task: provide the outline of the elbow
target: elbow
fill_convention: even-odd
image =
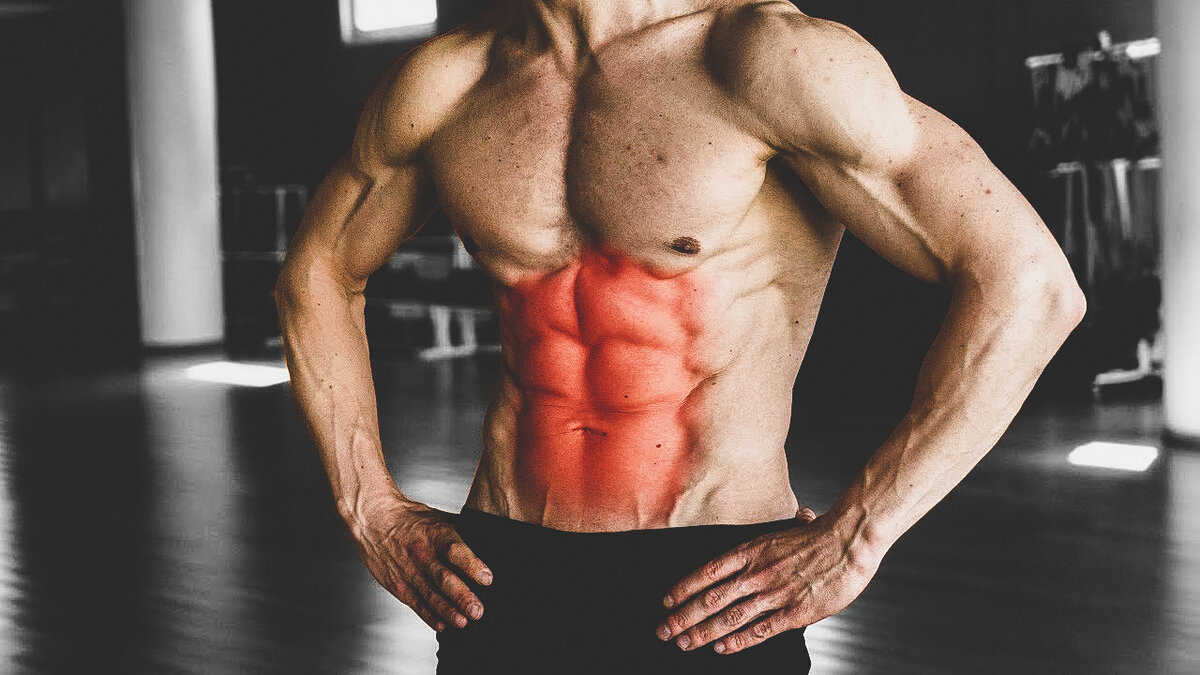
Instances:
[[[1073,274],[1069,274],[1057,281],[1050,294],[1052,315],[1061,319],[1067,326],[1068,333],[1073,330],[1083,321],[1087,311],[1087,301],[1085,295]]]
[[[1021,317],[1021,323],[1036,324],[1046,337],[1056,336],[1063,341],[1082,322],[1087,310],[1087,300],[1067,261],[1057,249],[1047,255],[1029,254],[1007,256],[1002,260],[991,260],[988,264],[967,266],[955,280],[956,290],[964,300],[972,297],[996,308],[1011,320]]]
[[[313,257],[295,257],[288,255],[281,267],[273,287],[273,297],[277,310],[281,317],[288,311],[315,301],[319,306],[319,298],[330,299],[340,297],[348,299],[356,295],[361,296],[365,286],[365,280],[357,283],[347,280],[347,274],[337,272],[339,268],[323,258]]]
[[[1030,265],[1018,272],[1018,287],[1022,289],[1020,302],[1039,314],[1043,324],[1049,332],[1059,333],[1064,340],[1082,321],[1087,311],[1086,297],[1068,264],[1059,256],[1055,256],[1048,262]]]

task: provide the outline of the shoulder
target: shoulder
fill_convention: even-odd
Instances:
[[[409,51],[395,60],[373,90],[360,116],[353,151],[355,164],[392,163],[411,158],[438,129],[451,112],[487,71],[495,38],[493,32],[468,25],[435,37]]]
[[[875,48],[853,30],[839,23],[807,16],[785,1],[751,2],[728,10],[715,21],[708,45],[709,65],[714,77],[742,111],[755,132],[779,151],[845,155],[848,160],[870,151],[873,144],[903,142],[909,107],[887,63]]]
[[[762,55],[785,43],[814,49],[829,48],[841,49],[858,46],[870,47],[860,36],[847,26],[807,15],[785,0],[750,0],[729,5],[719,15],[713,25],[713,38],[725,43],[729,49],[736,49],[744,56]]]

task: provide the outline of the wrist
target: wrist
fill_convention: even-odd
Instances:
[[[382,509],[395,510],[398,505],[405,506],[417,503],[404,496],[395,485],[390,482],[386,485],[370,488],[356,488],[336,497],[336,508],[343,521],[354,530],[360,528],[376,519],[375,515]]]
[[[842,549],[852,566],[872,570],[878,567],[884,556],[892,544],[892,540],[887,537],[877,518],[861,503],[839,503],[822,517],[828,518],[829,524],[841,543]]]

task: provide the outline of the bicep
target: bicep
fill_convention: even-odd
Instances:
[[[832,153],[792,153],[786,158],[810,187],[824,206],[862,241],[894,265],[919,278],[932,282],[947,282],[968,266],[978,269],[991,264],[1010,264],[1013,256],[1034,255],[1054,242],[1033,208],[964,131],[942,115],[905,95],[900,106],[880,112],[895,117],[886,125],[904,141],[899,143],[876,142],[851,159]]]
[[[338,162],[321,183],[305,211],[301,224],[289,247],[287,258],[292,264],[314,266],[351,290],[362,291],[368,277],[391,257],[402,243],[413,236],[436,208],[436,200],[427,172],[421,163],[414,161],[395,166],[379,165],[363,169],[348,155]]]
[[[362,291],[370,274],[383,265],[402,243],[413,236],[436,208],[435,192],[422,153],[422,142],[428,131],[420,106],[412,103],[418,98],[404,84],[401,60],[373,91],[357,124],[353,146],[322,181],[305,211],[301,225],[288,249],[285,273],[289,267],[321,272],[353,291]]]
[[[939,113],[903,93],[882,56],[862,38],[843,26],[811,19],[790,11],[756,17],[751,46],[739,61],[742,85],[735,89],[753,113],[763,139],[788,162],[824,206],[857,237],[897,267],[930,282],[950,282],[965,269],[994,276],[1001,265],[1011,267],[1022,257],[1051,253],[1057,246],[1031,206],[962,129]]]

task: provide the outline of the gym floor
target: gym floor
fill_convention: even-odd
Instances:
[[[335,512],[324,475],[286,384],[256,388],[193,381],[182,374],[188,365],[223,358],[218,352],[149,356],[140,369],[0,377],[0,670],[36,673],[433,673],[436,645],[432,632],[369,578]],[[1200,452],[1167,446],[1149,470],[1139,473],[1072,466],[1065,459],[1071,448],[1094,439],[1162,445],[1160,405],[1149,399],[1112,403],[1035,401],[1026,407],[999,445],[959,488],[892,548],[872,586],[847,611],[808,629],[815,673],[1200,673]],[[494,354],[434,363],[392,361],[374,364],[388,464],[406,492],[443,509],[459,510],[477,458],[479,425],[498,360]],[[803,421],[789,439],[792,481],[801,502],[820,510],[831,503],[894,420],[856,410]]]

